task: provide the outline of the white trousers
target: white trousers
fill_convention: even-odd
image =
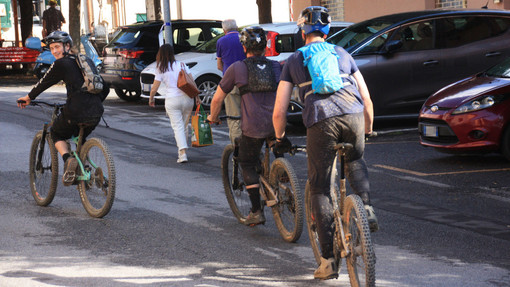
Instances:
[[[184,94],[183,96],[173,97],[165,99],[165,106],[166,112],[170,120],[171,126],[173,130],[175,139],[177,144],[178,150],[180,150],[188,148],[188,142],[187,144],[188,134],[188,127],[194,103],[194,100]]]

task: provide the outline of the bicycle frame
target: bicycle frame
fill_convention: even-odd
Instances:
[[[345,164],[344,162],[345,158],[345,151],[346,147],[343,145],[338,146],[337,155],[335,158],[333,165],[335,167],[332,172],[338,173],[338,170],[336,168],[338,163],[338,159],[340,159],[340,197],[338,197],[335,186],[337,182],[331,181],[330,190],[335,191],[331,193],[333,205],[335,216],[334,215],[335,221],[336,233],[335,237],[337,241],[339,235],[341,240],[342,245],[341,256],[342,258],[346,257],[350,255],[350,238],[350,234],[345,235],[342,220],[337,220],[343,217],[344,205],[346,194]],[[337,233],[340,232],[340,235]]]

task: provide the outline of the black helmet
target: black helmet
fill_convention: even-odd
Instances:
[[[326,35],[329,33],[331,20],[328,9],[324,7],[318,6],[309,6],[302,11],[299,18],[297,23],[300,28],[307,34],[315,31],[319,31]]]
[[[243,29],[239,35],[240,41],[245,46],[247,50],[251,50],[260,51],[265,49],[267,41],[265,32],[262,27],[258,26],[251,26]]]
[[[53,43],[59,42],[64,44],[69,43],[71,47],[72,45],[73,47],[73,41],[69,34],[67,32],[59,31],[55,31],[51,33],[45,38],[44,37],[44,41],[48,46]]]

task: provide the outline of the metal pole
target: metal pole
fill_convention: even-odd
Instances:
[[[164,12],[163,11],[164,17],[164,35],[165,43],[170,43],[168,44],[173,45],[172,32],[171,24],[170,9],[170,0],[163,0]]]

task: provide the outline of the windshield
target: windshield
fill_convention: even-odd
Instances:
[[[192,49],[193,52],[206,53],[215,53],[216,51],[216,44],[219,38],[220,38],[225,34],[223,33],[220,34],[208,41],[198,46],[194,49]]]
[[[488,76],[493,77],[506,78],[510,78],[510,57],[505,60],[499,64],[489,69],[485,74]]]
[[[394,24],[394,23],[389,21],[383,20],[368,20],[351,26],[335,34],[326,40],[328,42],[340,46],[346,50],[346,51],[351,52],[359,43],[363,42],[368,38],[382,30]]]

